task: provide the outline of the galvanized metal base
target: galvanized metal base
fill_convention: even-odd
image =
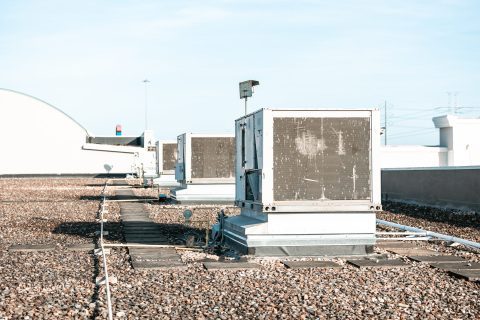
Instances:
[[[175,179],[175,175],[173,174],[162,174],[160,177],[156,178],[153,180],[153,184],[156,186],[168,188],[174,188],[179,187],[182,185]]]
[[[187,184],[171,190],[171,197],[179,203],[186,204],[226,204],[233,205],[235,196],[235,184]]]
[[[375,214],[371,212],[349,213],[318,212],[314,213],[284,213],[270,214],[255,213],[256,217],[252,217],[252,213],[244,210],[241,215],[227,218],[224,225],[224,236],[228,245],[245,254],[252,254],[258,256],[322,256],[365,255],[373,252],[373,247],[375,243]]]

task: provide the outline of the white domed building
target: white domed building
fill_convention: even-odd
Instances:
[[[37,98],[15,91],[0,88],[0,135],[2,139],[0,146],[0,176],[57,175],[122,175],[134,172],[139,157],[150,147],[155,145],[152,133],[148,131],[140,137],[95,137],[79,123],[59,109]],[[147,135],[148,139],[143,138]]]

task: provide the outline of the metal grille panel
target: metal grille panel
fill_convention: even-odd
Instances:
[[[234,177],[235,142],[233,137],[192,137],[191,141],[192,147],[192,170],[191,174],[192,178],[230,178]]]
[[[175,166],[177,158],[177,144],[175,143],[164,143],[163,145],[163,149],[162,153],[163,157],[163,170],[166,171],[171,170],[175,170]]]
[[[274,201],[307,201],[330,200],[368,200],[371,196],[370,165],[370,147],[371,127],[369,118],[274,118],[273,160],[274,168]]]

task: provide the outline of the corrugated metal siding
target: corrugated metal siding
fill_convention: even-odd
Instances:
[[[229,178],[234,177],[235,141],[233,137],[192,137],[191,141],[192,147],[192,178]]]
[[[285,201],[340,200],[369,200],[371,196],[370,165],[370,147],[371,127],[369,118],[274,118],[273,160],[274,166],[274,201]]]
[[[177,158],[177,144],[175,143],[164,143],[163,146],[163,170],[175,170],[175,165]]]

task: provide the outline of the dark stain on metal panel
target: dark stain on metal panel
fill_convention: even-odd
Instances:
[[[230,178],[234,177],[235,143],[235,138],[231,137],[192,137],[191,141],[192,147],[192,178]]]
[[[164,143],[163,146],[163,153],[162,151],[163,159],[163,170],[175,170],[175,165],[177,158],[177,144],[175,143]]]
[[[370,143],[371,131],[369,118],[274,118],[273,156],[274,168],[274,201],[354,200],[369,200],[371,196],[370,165]]]

